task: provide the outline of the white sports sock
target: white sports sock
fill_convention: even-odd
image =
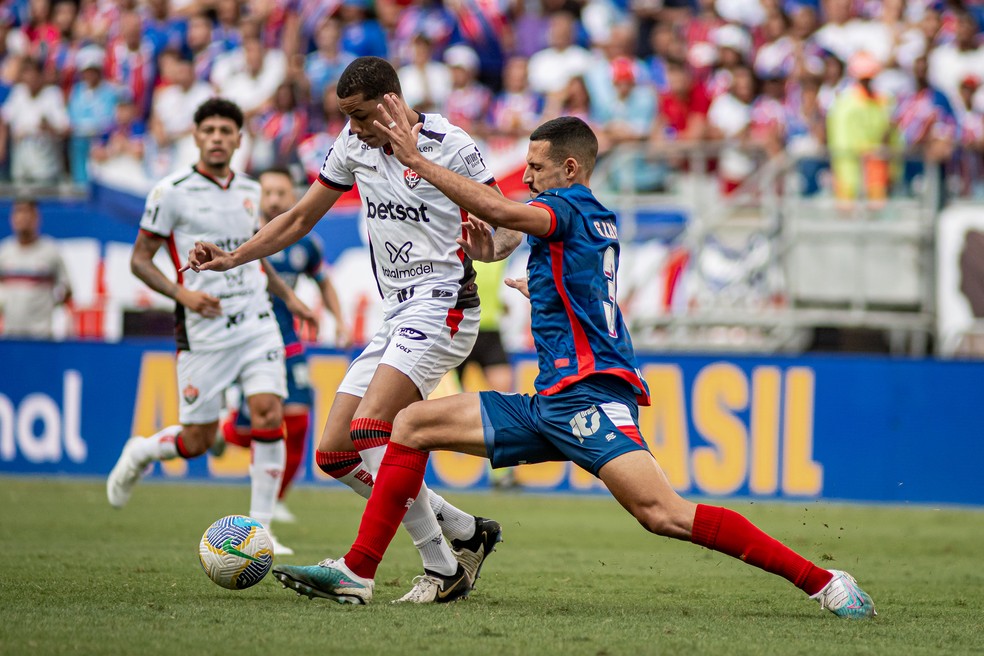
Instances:
[[[374,479],[378,474],[379,468],[388,444],[386,444],[361,450],[358,452],[363,461],[363,466],[367,469]]]
[[[372,483],[374,479],[364,463],[360,463],[354,470],[336,479],[348,486],[355,492],[367,500],[372,492]]]
[[[450,540],[466,540],[472,538],[475,533],[475,517],[461,510],[449,503],[442,497],[430,489],[429,499],[431,507],[441,527],[443,534]]]
[[[286,447],[283,439],[270,442],[265,442],[258,440],[253,440],[251,445],[252,451],[252,463],[250,467],[251,491],[250,516],[264,526],[269,528],[283,475],[286,459]]]
[[[458,563],[453,554],[448,543],[443,537],[440,526],[429,504],[420,503],[429,492],[426,486],[422,486],[417,498],[418,502],[413,504],[404,517],[403,524],[410,534],[416,547],[420,552],[425,570],[449,576],[457,571]]]
[[[176,439],[182,428],[180,425],[173,425],[165,428],[148,438],[139,441],[133,451],[140,461],[145,465],[154,461],[169,460],[178,456]]]

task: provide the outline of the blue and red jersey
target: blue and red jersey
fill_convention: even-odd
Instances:
[[[269,263],[288,286],[295,289],[298,278],[302,275],[306,275],[319,283],[324,279],[323,248],[315,236],[303,236],[299,241],[285,249],[266,258]],[[303,350],[294,325],[294,318],[283,300],[271,293],[272,306],[283,337],[287,357],[300,354]]]
[[[615,215],[599,203],[588,188],[581,184],[568,188],[547,190],[529,203],[547,210],[551,216],[550,232],[542,237],[529,236],[530,253],[527,272],[532,311],[531,328],[538,356],[539,374],[534,382],[537,392],[543,395],[554,394],[589,376],[608,373],[632,385],[641,405],[649,405],[649,390],[639,371],[630,337],[616,301],[616,279],[620,249]]]

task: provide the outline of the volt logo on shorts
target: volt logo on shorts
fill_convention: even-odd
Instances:
[[[365,199],[368,219],[391,220],[422,222],[429,223],[430,219],[427,214],[428,206],[422,203],[417,207],[410,207],[392,202],[383,202],[375,203],[367,196]]]
[[[422,341],[427,339],[427,335],[414,328],[405,326],[397,329],[397,335],[411,340]]]
[[[584,443],[584,438],[592,435],[600,429],[601,419],[596,406],[591,407],[576,414],[569,422],[574,436],[577,437],[580,443]]]
[[[410,263],[410,252],[413,246],[412,242],[408,241],[399,246],[387,241],[385,244],[386,250],[388,251],[391,263],[396,263],[398,259],[405,263]]]

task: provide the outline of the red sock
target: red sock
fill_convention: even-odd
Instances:
[[[303,460],[309,425],[309,412],[285,415],[284,420],[286,428],[286,463],[278,499],[282,499],[297,473]]]
[[[249,433],[251,440],[254,440],[262,442],[275,442],[285,438],[284,424],[282,424],[276,428],[264,429],[252,428]]]
[[[226,418],[221,427],[222,433],[224,438],[227,443],[236,445],[245,448],[250,448],[250,433],[248,428],[236,426],[239,414],[238,411],[232,411]]]
[[[358,451],[386,445],[389,441],[392,430],[392,424],[385,421],[365,417],[354,419],[350,425],[350,433],[354,446]]]
[[[697,508],[693,526],[691,539],[693,543],[721,552],[764,570],[783,577],[810,595],[817,594],[833,577],[827,570],[818,567],[789,548],[762,531],[740,514],[724,508],[699,504]]]
[[[186,460],[195,457],[188,452],[183,440],[183,436],[180,432],[174,439],[176,449],[178,456]]]
[[[361,464],[362,460],[358,452],[350,451],[351,452],[321,451],[316,451],[316,463],[321,470],[333,478],[338,479],[353,471]]]
[[[374,488],[363,515],[357,539],[344,558],[346,564],[356,575],[374,579],[377,567],[409,507],[409,503],[417,497],[422,486],[429,453],[391,442],[386,450],[377,475]]]

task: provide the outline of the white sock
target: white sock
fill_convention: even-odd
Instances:
[[[423,485],[416,501],[407,512],[403,520],[403,524],[410,534],[416,547],[420,552],[425,570],[448,576],[452,575],[457,571],[458,563],[442,533],[435,516],[428,503],[421,503],[427,499],[422,495],[429,495],[429,490]]]
[[[139,441],[133,451],[140,461],[146,465],[153,461],[168,460],[178,457],[176,439],[182,428],[180,425],[173,425],[165,428],[148,438]]]
[[[265,527],[269,528],[282,479],[286,460],[286,447],[283,439],[270,442],[265,442],[257,440],[252,440],[252,462],[250,467],[251,487],[251,499],[249,515]]]
[[[413,504],[403,519],[403,523],[421,554],[425,569],[447,575],[455,574],[457,563],[449,546],[442,536],[442,528],[432,507],[433,503],[429,489],[423,484],[417,498],[418,502]],[[375,479],[377,473],[387,446],[383,445],[360,450],[364,465]],[[441,498],[442,507],[450,506]],[[426,499],[428,504],[419,503]]]
[[[372,492],[373,476],[362,462],[353,471],[335,479],[348,486],[355,492],[367,500]]]
[[[443,534],[450,540],[466,540],[472,538],[475,533],[475,517],[461,510],[449,503],[442,497],[430,489],[429,499],[431,507],[441,527]]]

